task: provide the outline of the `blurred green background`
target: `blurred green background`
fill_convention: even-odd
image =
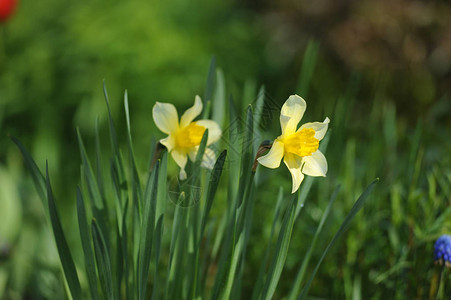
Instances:
[[[343,186],[325,236],[318,248],[323,248],[367,182],[376,177],[381,178],[375,202],[366,209],[322,267],[310,294],[328,299],[362,294],[364,299],[406,293],[412,297],[428,294],[434,270],[432,266],[432,242],[439,234],[451,231],[447,208],[451,203],[451,99],[451,7],[448,1],[307,1],[137,1],[93,1],[21,0],[14,15],[0,26],[0,291],[6,299],[63,297],[57,254],[41,206],[19,152],[10,140],[9,135],[17,136],[30,150],[42,169],[48,158],[55,189],[67,227],[75,225],[74,198],[80,163],[75,128],[79,126],[92,150],[95,119],[99,117],[101,132],[107,132],[102,80],[106,82],[114,116],[120,132],[125,132],[122,95],[128,89],[136,154],[141,158],[141,170],[145,171],[151,138],[156,131],[150,116],[154,101],[173,102],[181,112],[192,103],[196,94],[203,94],[210,58],[215,55],[217,65],[224,71],[228,93],[233,94],[238,106],[253,102],[257,88],[263,83],[270,103],[282,104],[290,94],[298,93],[308,101],[307,121],[331,117],[331,139],[327,153],[329,168],[328,178],[315,181],[311,203],[302,215],[297,228],[278,297],[283,296],[306,250],[331,190],[339,183]],[[258,269],[258,259],[263,251],[260,239],[268,236],[266,221],[272,217],[273,199],[262,197],[261,205],[256,209],[254,238],[250,246],[247,292],[252,289],[252,276]],[[306,48],[312,40],[315,65],[309,86],[302,85],[304,73],[300,73]],[[275,185],[265,188],[275,196],[279,184],[289,189],[290,179],[287,170],[280,170]],[[265,124],[265,138],[275,137],[279,130],[275,114],[273,124]]]

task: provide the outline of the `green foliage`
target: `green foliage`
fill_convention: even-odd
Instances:
[[[148,172],[144,192],[140,189],[139,174],[136,168],[131,135],[127,92],[124,99],[127,127],[127,142],[129,153],[128,176],[125,171],[116,131],[110,109],[108,95],[104,85],[104,93],[109,114],[109,129],[111,145],[110,176],[105,182],[102,178],[102,154],[96,137],[96,175],[93,171],[79,131],[78,138],[82,162],[81,169],[81,188],[77,188],[77,208],[83,260],[85,264],[84,277],[88,278],[88,286],[81,287],[72,255],[63,231],[50,184],[48,166],[45,181],[49,215],[62,267],[72,297],[78,299],[83,294],[93,299],[101,298],[114,299],[125,297],[129,299],[147,299],[151,293],[153,298],[181,299],[209,297],[227,299],[239,297],[242,293],[242,281],[252,224],[253,211],[255,206],[254,127],[260,125],[254,119],[251,105],[246,111],[244,124],[237,124],[233,132],[238,134],[238,141],[242,141],[241,149],[236,156],[239,160],[239,180],[229,183],[231,195],[226,209],[225,226],[213,227],[223,239],[219,241],[221,249],[219,253],[204,245],[205,233],[226,159],[226,152],[236,151],[236,144],[230,144],[228,151],[224,150],[219,156],[213,169],[208,175],[209,181],[203,181],[201,163],[208,137],[208,129],[203,135],[196,158],[189,169],[191,176],[180,185],[173,219],[170,245],[163,242],[162,235],[166,210],[161,208],[163,202],[167,201],[167,186],[165,180],[168,154],[155,150],[153,155],[161,156]],[[268,245],[254,294],[258,299],[271,299],[276,291],[285,263],[300,201],[306,200],[294,193],[285,209],[284,216],[280,215],[283,200],[283,191],[281,188],[276,207],[276,217],[271,225],[273,234],[281,221],[277,243]],[[42,175],[28,152],[17,139],[13,138],[21,151],[34,178],[36,187],[40,192]],[[157,270],[164,247],[169,247],[166,276],[161,279]],[[214,276],[214,285],[206,286],[207,274],[217,259],[219,264]],[[337,236],[344,230],[359,209],[355,207],[345,221]],[[89,206],[92,216],[89,220],[84,201],[85,196],[90,199]],[[206,86],[215,85],[212,77],[215,72],[210,70]],[[235,112],[231,109],[231,124],[236,123]],[[207,186],[198,200],[197,189]],[[257,99],[257,108],[262,109],[262,96]],[[166,287],[164,291],[156,288],[162,281]],[[114,187],[107,194],[104,184]],[[309,285],[318,268],[320,261],[310,279]],[[363,200],[369,194],[368,190],[362,196]],[[362,199],[355,204],[360,208]],[[161,210],[157,213],[158,202]]]
[[[101,1],[72,3],[70,9],[52,0],[46,0],[39,4],[24,1],[16,20],[2,28],[0,37],[6,57],[0,70],[0,128],[20,137],[32,154],[14,137],[38,194],[30,190],[31,181],[23,172],[19,152],[2,142],[0,173],[2,204],[17,202],[22,209],[15,211],[24,224],[9,223],[18,233],[6,232],[7,243],[1,240],[0,294],[7,298],[39,297],[54,298],[127,299],[239,299],[298,298],[301,293],[321,298],[424,298],[449,294],[449,272],[442,272],[432,264],[432,242],[442,233],[451,233],[449,198],[451,189],[450,130],[441,117],[450,111],[449,95],[444,94],[421,118],[414,115],[405,118],[406,109],[391,101],[389,93],[397,79],[375,80],[364,72],[351,73],[349,79],[335,72],[329,59],[314,40],[306,48],[299,77],[286,75],[259,88],[253,79],[246,82],[241,90],[235,82],[258,76],[256,69],[262,50],[243,19],[226,17],[227,5],[213,2],[188,18],[188,4],[128,2],[106,5]],[[258,144],[267,137],[273,139],[278,131],[278,106],[291,92],[295,91],[305,97],[309,106],[305,119],[330,116],[332,127],[320,146],[329,161],[329,173],[326,179],[306,177],[298,194],[289,197],[290,175],[283,170],[251,170]],[[203,115],[217,121],[225,131],[218,147],[218,158],[212,171],[200,169],[198,160],[188,166],[189,181],[176,187],[170,184],[176,173],[172,159],[153,142],[149,151],[146,142],[160,138],[149,118],[154,99],[187,104],[186,97],[203,92],[205,107]],[[104,87],[107,109],[102,106],[99,84],[106,75],[111,102]],[[213,51],[218,54],[209,67],[205,89],[200,70],[207,70],[207,59]],[[125,118],[120,117],[121,101],[116,101],[125,86],[131,91],[124,94]],[[45,157],[49,159],[47,179],[40,170]],[[374,183],[365,188],[376,177],[382,178],[368,198]],[[211,39],[211,27],[220,33],[221,39]],[[418,79],[420,89],[432,83]],[[111,147],[105,147],[107,130]],[[73,176],[80,166],[80,180]],[[282,90],[285,98],[272,95]],[[74,135],[73,122],[80,127]],[[223,66],[228,72],[216,68],[216,64]],[[64,51],[55,51],[56,44]]]

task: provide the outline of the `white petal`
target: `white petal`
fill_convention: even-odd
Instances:
[[[158,129],[167,134],[176,131],[178,128],[178,115],[176,109],[173,104],[167,103],[163,103],[158,102],[154,105],[152,111],[153,119]]]
[[[197,154],[198,149],[199,147],[197,146],[189,149],[191,150],[188,152],[188,156],[191,161],[194,162],[195,162]]]
[[[304,164],[302,170],[303,173],[310,176],[321,176],[325,177],[328,169],[327,161],[324,155],[318,150],[315,152],[311,154],[313,155],[303,157],[303,160]]]
[[[201,166],[209,169],[213,169],[214,166],[216,161],[216,156],[215,152],[211,149],[210,148],[206,148],[203,156]]]
[[[319,140],[322,140],[326,133],[328,128],[328,124],[330,123],[330,119],[326,117],[327,118],[323,121],[325,122],[314,122],[306,123],[301,126],[298,131],[299,131],[306,128],[312,128],[315,132],[315,138]]]
[[[203,107],[202,101],[200,97],[196,95],[194,105],[190,108],[185,111],[181,118],[180,123],[180,127],[184,128],[185,127],[189,125],[202,111]]]
[[[216,156],[215,152],[211,149],[210,148],[206,148],[204,154],[202,158],[201,166],[206,168],[211,169],[213,168],[216,161]],[[191,161],[195,162],[195,161],[199,147],[198,146],[194,148],[188,154]]]
[[[296,128],[302,117],[306,109],[306,103],[304,99],[297,95],[291,95],[287,100],[282,107],[281,111],[280,122],[282,131],[282,135],[288,135],[296,132]]]
[[[176,150],[172,150],[174,151],[171,151],[171,155],[174,160],[179,167],[181,168],[180,175],[180,179],[182,180],[186,179],[186,175],[185,168],[188,158],[186,154]]]
[[[207,145],[209,145],[219,140],[221,136],[222,132],[220,126],[215,121],[209,120],[200,120],[195,122],[197,123],[197,124],[204,127],[209,130],[208,131],[208,136]]]
[[[175,146],[175,140],[173,136],[171,135],[169,135],[169,136],[165,138],[160,140],[160,143],[166,147],[169,153]]]
[[[186,180],[187,176],[187,174],[185,170],[183,169],[181,169],[179,173],[179,179],[182,180]]]
[[[298,189],[304,178],[304,176],[301,171],[301,169],[302,159],[292,154],[286,154],[284,158],[284,162],[285,164],[288,168],[292,176],[292,193],[296,192]]]
[[[284,144],[276,139],[273,144],[270,150],[266,155],[259,158],[258,157],[258,162],[262,165],[268,168],[272,168],[273,169],[279,167],[279,166],[284,154]]]

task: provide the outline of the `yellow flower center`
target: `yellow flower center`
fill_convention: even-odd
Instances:
[[[177,148],[189,148],[200,145],[203,135],[206,129],[205,127],[196,124],[196,122],[192,122],[187,126],[179,130],[175,135],[176,145]]]
[[[314,137],[315,131],[311,128],[305,128],[300,131],[283,138],[281,140],[284,144],[285,153],[292,153],[301,157],[305,156],[309,156],[318,149],[319,145],[319,140]]]

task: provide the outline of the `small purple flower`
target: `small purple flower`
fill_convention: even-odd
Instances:
[[[434,248],[434,255],[435,261],[441,265],[443,265],[444,262],[446,267],[451,268],[451,236],[449,235],[443,235],[439,237],[435,243]]]

